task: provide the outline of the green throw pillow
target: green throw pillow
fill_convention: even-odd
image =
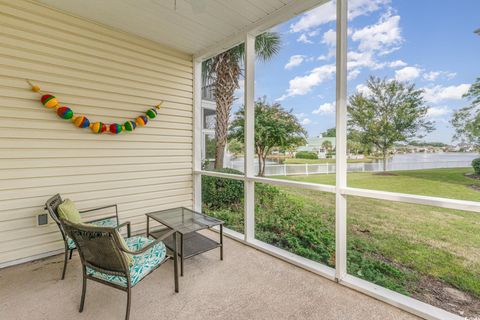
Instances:
[[[79,212],[75,206],[74,202],[69,199],[65,199],[58,207],[57,211],[61,219],[66,220],[72,223],[76,224],[80,224],[81,222],[81,217]]]
[[[124,238],[120,233],[118,230],[116,230],[117,236],[123,249],[131,251],[128,246]],[[123,252],[126,258],[127,262],[130,266],[133,264],[133,259],[132,255],[125,252]]]

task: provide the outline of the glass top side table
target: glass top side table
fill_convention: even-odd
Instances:
[[[180,256],[181,276],[183,276],[184,264],[184,260],[205,252],[218,248],[220,248],[220,259],[223,260],[223,227],[224,221],[203,214],[184,207],[169,209],[152,212],[146,214],[147,218],[147,237],[150,236],[157,238],[161,236],[166,232],[171,229],[175,230],[180,236],[180,244],[178,252]],[[197,232],[198,231],[214,227],[219,225],[220,231],[220,235],[219,242],[213,240]],[[161,224],[168,228],[150,230],[150,218]],[[169,237],[164,240],[165,245],[171,250],[174,248],[173,237]]]

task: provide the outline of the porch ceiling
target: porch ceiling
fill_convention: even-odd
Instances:
[[[267,28],[292,16],[327,1],[328,0],[264,0],[260,1],[252,0],[101,0],[36,0],[50,7],[133,34],[152,40],[189,54],[207,53],[208,48],[224,43],[238,35],[256,28]]]

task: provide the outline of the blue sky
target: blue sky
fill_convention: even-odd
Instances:
[[[480,26],[480,0],[475,0],[349,0],[349,94],[357,90],[365,91],[364,82],[371,75],[413,82],[420,88],[425,89],[425,97],[430,108],[429,116],[436,124],[436,130],[423,140],[451,143],[453,131],[448,122],[454,110],[467,104],[461,97],[476,77],[480,77],[480,37],[472,32]],[[266,96],[269,102],[278,101],[287,109],[292,109],[307,129],[310,136],[315,136],[335,125],[335,3],[331,2],[292,19],[274,28],[282,37],[282,49],[276,57],[267,63],[256,62],[255,96],[259,97]]]

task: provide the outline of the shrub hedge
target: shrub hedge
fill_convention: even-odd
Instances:
[[[472,166],[474,170],[476,175],[480,175],[480,158],[477,158],[472,161]]]
[[[242,181],[232,179],[208,176],[202,176],[202,200],[204,207],[211,210],[231,208],[234,207],[241,206],[243,202],[244,192],[244,182]],[[213,170],[222,173],[243,175],[243,173],[237,170],[228,168]]]
[[[318,157],[317,153],[309,151],[300,151],[295,154],[295,158],[302,159],[318,159]]]

